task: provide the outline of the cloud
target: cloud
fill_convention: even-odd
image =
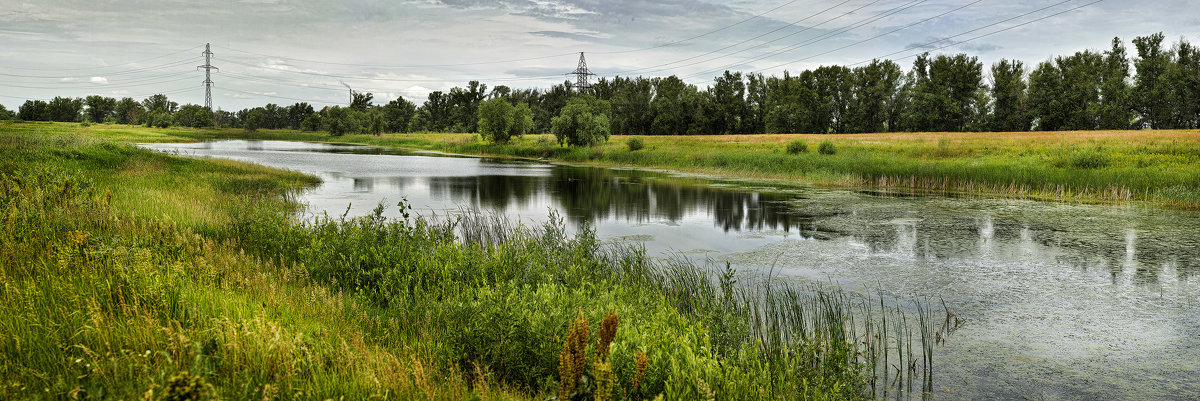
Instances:
[[[94,84],[97,84],[106,85],[109,83],[107,78],[103,77],[91,77],[89,81],[90,82]]]

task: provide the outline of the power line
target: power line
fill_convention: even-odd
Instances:
[[[320,73],[308,71],[300,71],[272,68],[258,66],[230,60],[225,60],[227,62],[247,67],[270,71],[323,77],[369,81],[404,82],[440,82],[451,81],[452,79],[441,78],[417,79],[406,79],[356,76],[338,74]],[[515,77],[501,77],[485,78],[475,77],[466,79],[470,80],[484,82],[493,82],[498,81],[502,82],[513,81],[538,80],[542,79],[557,78],[562,77],[559,75],[549,75],[545,76]]]
[[[186,59],[169,63],[152,66],[142,67],[128,70],[113,72],[101,72],[93,74],[84,74],[87,75],[103,75],[108,76],[121,75],[125,75],[149,71],[161,70],[167,68],[195,62],[199,57],[190,57]],[[23,78],[48,79],[59,79],[64,78],[60,75],[51,76],[43,75],[36,75],[14,74],[0,73],[0,76]]]
[[[914,48],[920,48],[929,46],[971,33],[1037,13],[1072,1],[1074,0],[1065,0],[1060,2],[1041,8],[999,21],[985,25],[941,39],[915,46],[911,46],[901,50],[878,57],[847,65],[847,67],[851,67],[871,62],[876,59],[887,58],[910,50]],[[1035,22],[1076,10],[1101,2],[1102,0],[1099,0],[1056,13],[1020,24],[966,40],[950,45],[940,47],[924,51],[900,58],[902,59],[913,57],[928,51],[935,51],[1001,32],[1009,30]]]
[[[853,0],[846,0],[835,5],[796,21],[784,25],[775,29],[759,35],[725,47],[699,55],[671,62],[649,67],[616,72],[614,75],[625,74],[642,71],[656,71],[657,68],[698,58],[713,54],[751,41],[789,27],[793,27],[802,22],[822,14],[849,2]],[[806,31],[816,26],[810,26],[791,34],[792,35]],[[776,40],[783,39],[783,37],[775,39]]]
[[[575,52],[543,56],[505,60],[478,62],[462,63],[440,64],[420,64],[398,65],[366,64],[333,62],[272,55],[236,49],[223,46],[216,46],[224,49],[245,54],[277,59],[330,65],[363,67],[370,68],[388,68],[397,69],[420,68],[445,67],[468,66],[511,63],[538,60],[563,57],[573,55]]]
[[[919,25],[937,18],[940,18],[952,13],[956,12],[983,1],[984,0],[977,0],[942,13],[884,33],[841,47],[829,51],[793,61],[754,71],[760,73],[769,69],[773,69],[803,61],[842,50],[906,29]]]
[[[794,3],[799,0],[793,0],[766,11],[743,20],[737,22],[733,24],[684,39],[671,42],[650,47],[630,50],[601,52],[592,52],[595,54],[622,54],[656,49],[669,46],[673,46],[681,43],[697,39],[708,35],[726,30],[750,21],[761,17],[767,14]]]
[[[1095,1],[1025,22],[1016,25],[966,39],[958,42],[913,54],[900,58],[903,59],[914,57],[927,52],[939,50],[955,46],[999,33],[1014,29],[1070,12],[1078,10],[1105,1],[1103,0],[1095,0]],[[954,36],[930,43],[936,43],[971,32],[977,31],[982,28],[978,28]],[[870,62],[872,60],[865,60],[848,66],[855,66]],[[888,55],[889,56],[909,50],[905,49]],[[1017,18],[1015,17],[1001,22],[1005,22]],[[993,26],[1000,23],[990,24],[987,26]]]
[[[141,60],[114,65],[94,67],[64,68],[45,68],[41,67],[37,68],[7,66],[3,67],[9,69],[23,70],[46,71],[74,71],[100,69],[120,67],[122,66],[140,64],[149,61],[184,53],[190,52],[199,48],[201,46],[196,46],[191,48],[170,53]]]
[[[728,64],[718,68],[705,70],[682,77],[691,78],[722,70],[739,65],[761,60],[826,40],[898,13],[923,3],[927,0],[917,0],[897,6],[874,17],[869,17],[843,28],[797,43],[785,47],[779,50],[771,51],[757,57],[742,60],[736,63]],[[817,25],[818,26],[856,12],[877,2],[871,2],[840,16]],[[733,53],[728,56],[747,50],[777,41],[784,38],[782,37],[766,43]],[[681,66],[685,67],[719,59],[720,57]]]

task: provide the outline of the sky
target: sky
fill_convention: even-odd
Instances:
[[[372,92],[377,105],[401,96],[420,105],[431,91],[446,91],[475,79],[490,87],[546,88],[570,79],[583,51],[593,77],[676,75],[703,88],[724,70],[780,75],[831,64],[848,65],[889,58],[910,69],[913,56],[921,52],[976,55],[986,67],[1003,58],[1022,60],[1029,69],[1041,61],[1087,49],[1106,51],[1117,36],[1134,56],[1133,38],[1162,31],[1169,45],[1183,40],[1200,44],[1200,0],[1125,1],[1067,0],[662,0],[348,0],[340,1],[284,0],[199,1],[189,0],[0,0],[0,103],[15,111],[24,100],[95,95],[141,99],[160,92],[181,104],[204,102],[204,46],[212,44],[213,107],[232,111],[272,103],[283,105],[304,101],[319,107],[349,103],[348,86],[357,92]]]

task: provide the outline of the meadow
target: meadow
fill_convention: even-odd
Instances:
[[[239,138],[342,142],[470,154],[521,157],[592,165],[654,168],[713,175],[734,179],[771,181],[789,185],[810,185],[859,189],[867,188],[929,192],[940,194],[1023,198],[1062,201],[1119,203],[1138,202],[1160,207],[1200,209],[1200,130],[1153,130],[980,133],[907,133],[814,135],[630,136],[615,136],[600,146],[575,148],[559,146],[550,135],[528,135],[504,144],[488,143],[475,134],[428,133],[330,136],[319,132],[264,130],[253,133],[232,129],[219,130],[157,129],[106,125],[80,128],[72,124],[49,124],[55,130],[84,129],[97,136],[117,140],[152,142]],[[0,124],[1,132],[23,124]]]
[[[381,205],[374,215],[298,220],[293,194],[317,181],[306,175],[229,161],[184,158],[137,149],[129,141],[179,140],[232,133],[102,126],[2,123],[0,132],[0,319],[0,398],[231,399],[655,399],[865,399],[884,391],[929,392],[935,344],[957,325],[930,302],[909,302],[852,294],[825,286],[779,282],[685,260],[649,258],[641,248],[598,241],[590,229],[568,236],[560,219],[535,228],[513,225],[492,215],[468,213],[438,218],[413,215],[407,204]],[[382,209],[399,207],[404,218],[384,219]]]

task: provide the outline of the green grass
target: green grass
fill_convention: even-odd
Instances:
[[[599,242],[589,229],[570,237],[559,219],[538,227],[513,226],[493,216],[466,213],[446,220],[411,216],[391,221],[375,215],[349,219],[294,220],[287,193],[315,182],[305,175],[227,161],[183,158],[136,149],[122,141],[193,139],[234,133],[55,124],[0,124],[0,258],[0,399],[81,398],[254,398],[543,399],[564,391],[591,400],[611,385],[613,399],[859,399],[893,382],[930,377],[934,331],[949,332],[952,326],[933,324],[929,308],[918,305],[919,325],[909,324],[908,311],[872,298],[820,287],[788,285],[695,266],[684,260],[657,262],[638,248]],[[562,354],[573,321],[599,322],[610,313],[620,319],[610,345],[588,335],[579,373],[595,378],[565,391]],[[354,141],[399,141],[407,138],[348,137]],[[264,133],[293,139],[298,133]]]
[[[437,133],[329,136],[324,133],[266,130],[251,134],[238,130],[207,130],[116,128],[94,125],[86,129],[108,137],[150,141],[243,138],[337,142],[424,149],[460,153],[534,158],[599,165],[659,168],[720,175],[735,178],[852,188],[873,187],[896,188],[945,193],[1089,202],[1142,202],[1160,206],[1190,209],[1200,208],[1200,130],[1177,130],[984,133],[913,133],[818,135],[651,136],[615,137],[607,143],[593,148],[562,148],[548,135],[530,135],[502,144],[486,143],[473,134],[441,134]],[[818,144],[828,142],[836,153],[798,152],[797,141]],[[630,151],[629,140],[637,138],[644,147]],[[75,125],[55,124],[56,129],[71,129]],[[10,128],[0,122],[0,132]]]

